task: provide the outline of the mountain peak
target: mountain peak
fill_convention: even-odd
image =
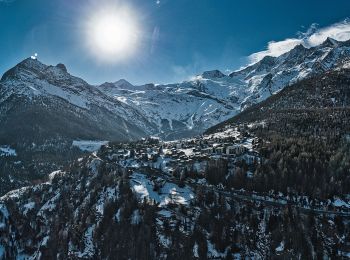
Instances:
[[[288,57],[289,59],[293,59],[295,57],[304,56],[305,54],[306,51],[307,53],[308,48],[306,48],[303,44],[299,44],[297,45],[292,49],[288,52],[285,54],[281,56],[284,57]]]
[[[56,65],[56,67],[67,73],[67,69],[65,65],[61,63],[60,63]]]
[[[39,71],[43,70],[47,68],[47,66],[42,63],[37,59],[34,59],[30,57],[25,59],[12,68],[8,70],[8,71],[4,73],[1,79],[1,81],[14,77],[21,71],[26,70],[35,71]]]
[[[221,72],[222,71],[216,70],[212,70],[210,71],[206,71],[202,73],[202,77],[207,79],[214,78],[222,78],[226,76],[226,75]]]
[[[121,79],[115,82],[114,83],[115,86],[118,87],[132,87],[133,85],[131,83],[124,79]]]
[[[296,45],[293,49],[294,50],[298,50],[299,51],[308,49],[304,46],[304,45],[300,43],[301,44]]]
[[[340,43],[336,40],[330,37],[326,37],[328,38],[320,45],[323,47],[337,47],[339,44]]]
[[[42,66],[47,66],[42,63],[36,58],[35,59],[31,57],[27,58],[22,61],[15,66],[33,67]]]
[[[134,87],[131,83],[124,79],[121,79],[113,83],[109,82],[106,82],[100,85],[99,88],[103,90],[105,92],[111,94],[116,94],[119,90],[124,89],[129,89],[129,90],[134,88]]]
[[[274,64],[274,63],[276,59],[276,57],[270,56],[266,56],[262,58],[261,61],[260,61],[257,63],[264,64],[270,64],[270,65]]]

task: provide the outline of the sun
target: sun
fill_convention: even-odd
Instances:
[[[135,39],[135,30],[130,22],[129,22],[124,18],[115,13],[109,13],[97,18],[95,23],[92,28],[92,34],[91,36],[98,50],[105,52],[107,54],[118,54],[126,50]]]
[[[140,37],[140,31],[136,16],[129,8],[122,6],[111,5],[109,6],[100,7],[98,10],[94,10],[93,14],[88,16],[85,25],[85,39],[90,52],[98,59],[105,62],[118,62],[131,56],[137,48]]]

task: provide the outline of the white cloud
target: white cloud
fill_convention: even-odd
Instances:
[[[262,59],[263,57],[268,56],[272,56],[276,57],[281,55],[287,52],[303,42],[301,39],[288,39],[281,41],[277,42],[273,41],[269,42],[268,45],[267,50],[255,53],[249,56],[250,61],[252,62],[256,62]]]
[[[290,38],[280,41],[273,41],[269,42],[266,50],[255,53],[249,56],[250,62],[254,63],[260,60],[266,56],[272,56],[276,57],[281,55],[289,51],[299,44],[302,44],[306,47],[312,47],[320,44],[323,42],[329,37],[339,41],[345,41],[350,39],[350,20],[345,20],[345,21],[331,25],[327,27],[321,28],[317,28],[317,24],[313,24],[306,33],[299,33],[299,38]]]
[[[339,23],[331,25],[331,26],[320,29],[306,39],[307,41],[307,45],[310,46],[315,46],[320,44],[326,40],[328,36],[329,37],[339,41],[345,41],[350,39],[350,20],[346,20],[343,22]]]

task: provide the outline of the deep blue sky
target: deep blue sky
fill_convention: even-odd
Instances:
[[[79,25],[91,2],[103,3],[103,0],[90,1],[86,0],[0,0],[0,70],[1,74],[22,60],[37,52],[41,61],[47,64],[65,63],[72,74],[79,76],[94,84],[124,78],[133,83],[142,83],[153,82],[160,83],[181,81],[192,75],[198,74],[205,70],[218,68],[223,71],[236,69],[248,62],[246,57],[252,53],[265,49],[268,42],[272,40],[282,40],[289,37],[295,37],[298,31],[306,31],[311,24],[317,23],[322,27],[341,21],[350,16],[350,0],[331,1],[327,0],[268,0],[161,0],[159,5],[153,0],[128,0],[127,2],[139,13],[144,36],[137,55],[121,63],[112,65],[99,62],[89,55],[83,45],[84,40],[81,36]],[[156,27],[159,33],[157,42],[152,41],[152,35]]]

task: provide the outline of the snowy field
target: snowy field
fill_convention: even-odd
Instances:
[[[83,140],[78,140],[80,141],[75,140],[74,142],[73,140],[72,146],[78,147],[80,150],[89,152],[93,152],[99,150],[101,147],[102,146],[108,143],[108,141],[101,141]]]
[[[0,157],[4,157],[17,156],[17,154],[15,150],[15,149],[10,148],[10,146],[4,145],[2,146],[0,146]]]
[[[130,183],[133,190],[138,196],[142,200],[145,198],[154,200],[162,206],[172,203],[186,205],[190,202],[190,200],[194,198],[194,195],[191,189],[187,186],[181,188],[177,185],[173,183],[166,182],[159,192],[153,190],[154,186],[153,182],[147,178],[145,174],[135,173],[131,175],[131,179]]]

